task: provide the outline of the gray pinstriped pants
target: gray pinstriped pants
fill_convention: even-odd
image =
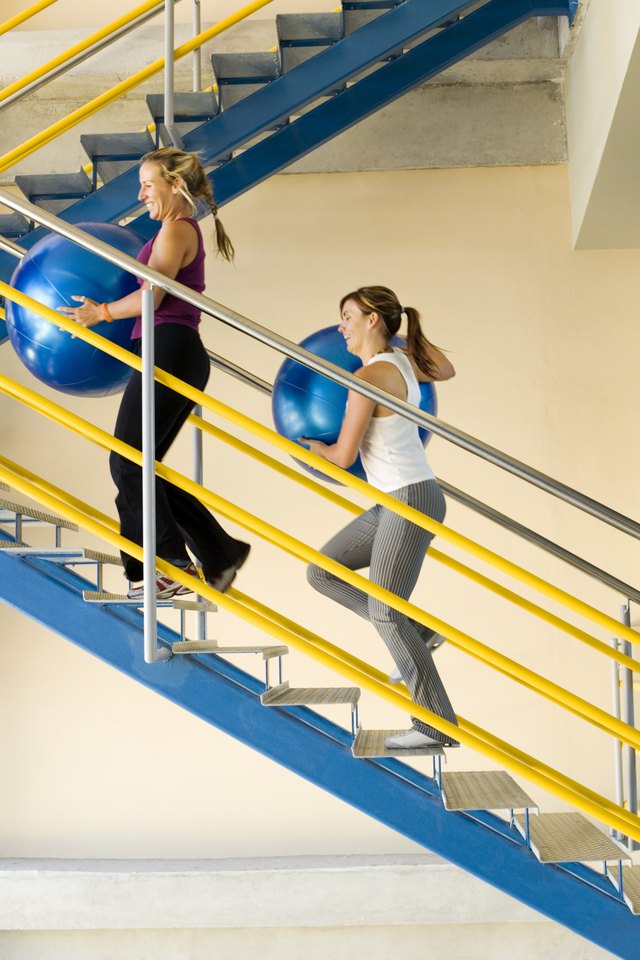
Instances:
[[[425,554],[434,535],[380,505],[376,505],[346,526],[322,548],[322,553],[354,571],[370,567],[370,581],[407,600],[416,585]],[[307,579],[313,588],[372,623],[386,644],[415,702],[455,724],[456,717],[425,641],[434,633],[385,604],[315,565],[309,565]],[[390,495],[439,522],[443,521],[446,510],[445,499],[436,480],[427,480],[393,491]],[[414,717],[413,728],[441,742],[450,742],[450,738]]]

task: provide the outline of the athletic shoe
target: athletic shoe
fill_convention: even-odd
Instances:
[[[157,572],[155,585],[156,593],[156,600],[166,600],[178,596],[193,592],[191,587],[187,587],[168,576]],[[131,584],[127,593],[128,599],[144,601],[144,581]],[[198,572],[194,564],[190,562],[184,570],[184,572],[192,576],[198,577]]]
[[[436,746],[440,747],[451,746],[451,743],[439,741],[420,732],[412,728],[405,732],[389,737],[385,741],[385,747],[392,749],[416,749],[424,747]]]
[[[237,572],[245,563],[249,555],[251,548],[249,544],[244,544],[242,552],[237,560],[227,568],[217,573],[206,581],[209,585],[223,594],[227,591],[235,579]]]

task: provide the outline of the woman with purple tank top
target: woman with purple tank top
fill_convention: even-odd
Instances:
[[[233,247],[217,215],[211,185],[197,156],[168,146],[147,154],[140,163],[140,199],[145,205],[151,219],[162,222],[158,233],[142,247],[137,260],[201,293],[205,287],[203,238],[194,215],[199,197],[208,202],[215,220],[217,250],[227,261],[233,260]],[[159,477],[156,481],[157,555],[193,575],[199,575],[186,549],[193,554],[207,583],[224,593],[249,554],[249,545],[230,536],[196,498]],[[210,369],[209,359],[199,335],[200,310],[154,286],[155,328],[155,365],[202,391],[206,385]],[[135,463],[113,452],[110,457],[110,470],[118,491],[116,498],[122,536],[135,543],[142,544],[142,471]],[[162,461],[194,406],[192,401],[156,382],[155,387],[156,460]],[[63,310],[79,323],[88,328],[104,320],[111,321],[138,316],[132,334],[133,348],[139,352],[141,331],[141,290],[114,302],[99,304],[86,297],[73,297],[83,305]],[[120,405],[113,436],[141,450],[141,375],[133,371]],[[133,599],[143,599],[144,591],[142,562],[123,552],[124,572],[130,582],[128,596]],[[156,599],[166,599],[189,591],[180,583],[158,572],[155,585]]]

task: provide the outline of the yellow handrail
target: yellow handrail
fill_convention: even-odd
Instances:
[[[269,616],[240,602],[236,591],[220,594],[208,585],[190,576],[180,569],[158,558],[158,569],[184,585],[196,589],[200,595],[250,623],[280,642],[291,646],[405,711],[409,710],[413,715],[504,766],[609,826],[640,841],[640,818],[615,805],[611,801],[512,747],[502,751],[499,739],[485,733],[477,726],[467,723],[467,730],[451,724],[410,700],[403,690],[391,688],[380,679],[381,675],[375,668],[359,669],[348,661],[346,652],[340,657],[316,646],[302,635],[286,628],[274,610]],[[86,505],[84,511],[73,509],[66,501],[44,491],[44,483],[37,485],[28,481],[22,474],[21,468],[0,455],[0,478],[55,512],[139,559],[144,555],[142,549],[97,521],[88,518],[93,509]]]
[[[479,544],[408,506],[300,446],[209,395],[156,368],[156,379],[160,382],[205,408],[219,415],[291,455],[302,460],[376,502],[524,583],[588,619],[620,638],[640,644],[640,634],[636,631]],[[1,281],[0,290],[6,298],[19,303],[134,368],[141,370],[141,361],[130,352],[81,327]],[[613,656],[613,648],[607,648],[607,656]]]
[[[6,170],[78,123],[97,112],[104,106],[122,97],[132,89],[162,70],[164,66],[164,58],[160,58],[83,106],[7,153],[0,158],[0,172]],[[274,0],[253,0],[247,5],[178,47],[174,50],[174,60],[180,59],[221,33],[273,1]]]
[[[505,587],[475,571],[471,568],[430,546],[428,556],[524,610],[616,661],[627,668],[640,673],[640,662],[625,654]],[[362,508],[319,483],[309,476],[284,464],[200,417],[192,413],[187,421],[198,429],[220,440],[282,475],[356,516],[363,512]]]
[[[56,0],[39,0],[35,4],[1,24],[0,25],[0,36],[34,16],[49,6],[56,2]]]
[[[127,14],[123,15],[58,55],[39,67],[35,69],[21,79],[14,82],[0,91],[0,102],[42,77],[71,58],[84,51],[153,8],[164,6],[164,0],[146,0]]]
[[[463,650],[504,675],[513,679],[626,743],[640,750],[640,732],[607,712],[540,675],[490,648],[476,639],[404,600],[270,524],[219,496],[162,463],[156,463],[157,475],[193,495],[208,506],[307,563],[315,564],[364,592],[428,627],[442,633]],[[0,374],[0,389],[51,419],[86,437],[106,449],[112,450],[141,466],[143,457],[140,452],[68,410]],[[162,383],[165,373],[156,368],[157,379]]]

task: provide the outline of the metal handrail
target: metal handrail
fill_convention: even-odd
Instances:
[[[577,569],[628,599],[640,604],[640,590],[634,587],[511,518],[464,492],[438,477],[438,482],[446,494],[473,511],[487,518],[520,537]],[[244,383],[250,385],[264,394],[271,397],[273,390],[273,385],[252,373],[211,351],[207,351],[210,362],[213,366]],[[23,256],[27,251],[13,242],[0,237],[0,248],[4,246],[17,257]]]
[[[10,31],[10,30],[31,18],[58,0],[39,0],[35,4],[18,14],[12,17],[8,20],[0,24],[0,36]]]
[[[178,282],[167,278],[129,256],[21,198],[0,191],[0,202],[72,241],[147,281],[284,355],[388,408],[473,454],[501,468],[623,532],[640,540],[640,524],[618,512],[472,436],[357,378],[336,365],[321,358],[274,332]]]
[[[447,637],[449,642],[500,673],[521,684],[635,748],[640,749],[640,731],[629,726],[591,702],[495,650],[468,634],[376,584],[302,541],[218,495],[161,462],[155,462],[155,472],[158,477],[194,496],[205,505],[306,563],[313,563],[403,614]],[[67,409],[5,376],[0,375],[0,388],[3,392],[52,420],[97,444],[148,468],[150,479],[154,473],[153,457],[147,464],[143,453]],[[141,367],[137,357],[133,356],[136,368]],[[74,327],[73,321],[67,320],[65,326]],[[161,375],[159,371],[156,375],[161,382]],[[442,732],[449,733],[444,726]]]
[[[197,586],[203,597],[245,620],[281,643],[285,643],[405,711],[409,710],[425,722],[436,723],[461,742],[568,803],[612,828],[640,839],[640,822],[637,817],[589,788],[460,716],[456,728],[412,701],[403,687],[390,687],[382,672],[289,620],[231,588],[226,594],[220,594],[207,584],[199,582]],[[104,540],[117,549],[124,550],[141,559],[142,553],[138,545],[122,538],[111,520],[74,497],[74,505],[70,504],[66,493],[0,456],[0,477],[25,494]],[[161,571],[189,587],[193,587],[193,579],[182,569],[160,560],[158,566]]]
[[[0,157],[0,172],[3,172],[38,149],[112,102],[123,97],[129,91],[164,69],[165,61],[164,56],[137,72],[131,77],[90,101],[83,106],[39,133],[4,155]],[[252,0],[252,2],[178,47],[174,51],[174,61],[180,59],[203,45],[211,39],[265,6],[274,0]]]
[[[126,14],[120,17],[32,71],[20,80],[14,82],[0,91],[0,112],[13,105],[107,47],[139,26],[159,15],[166,0],[147,0]]]
[[[439,477],[436,477],[438,484],[448,496],[501,527],[542,549],[546,553],[552,555],[620,594],[621,596],[640,604],[640,590],[632,586],[524,525],[461,490]],[[273,393],[273,385],[241,367],[207,350],[212,365],[242,382],[255,388],[270,397]]]

